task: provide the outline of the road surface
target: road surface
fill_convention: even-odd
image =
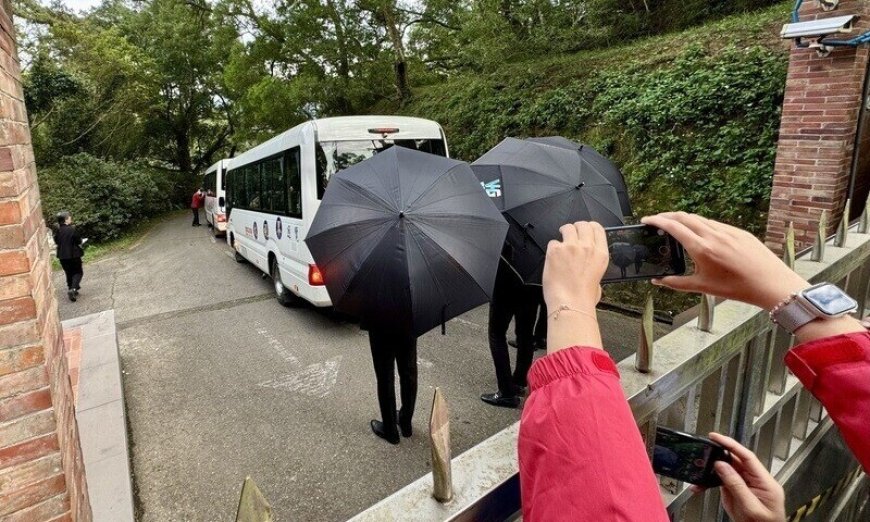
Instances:
[[[186,213],[163,221],[129,251],[86,265],[80,298],[75,304],[67,301],[61,272],[54,277],[63,320],[111,308],[116,314],[128,415],[138,518],[143,521],[191,520],[210,521],[234,519],[241,485],[246,476],[254,478],[276,513],[276,520],[333,521],[347,518],[430,471],[426,429],[434,386],[440,386],[449,403],[455,456],[519,419],[519,411],[486,406],[478,396],[495,390],[494,372],[486,341],[486,306],[448,322],[446,337],[438,329],[419,339],[419,391],[413,437],[394,447],[371,434],[368,420],[379,417],[367,337],[356,325],[310,307],[284,308],[274,300],[270,283],[252,265],[236,263],[223,239],[213,240],[207,227],[192,228]],[[601,311],[605,340],[619,358],[628,355],[637,343],[637,321]]]

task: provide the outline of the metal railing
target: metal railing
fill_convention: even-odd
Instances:
[[[704,295],[699,318],[654,341],[651,328],[642,328],[641,350],[618,364],[624,391],[650,452],[658,424],[702,434],[712,431],[727,432],[752,449],[782,484],[797,479],[801,463],[833,426],[820,404],[787,370],[782,358],[795,341],[789,333],[774,327],[763,310],[735,301],[716,302]],[[518,518],[520,507],[516,444],[518,422],[453,459],[447,471],[452,473],[452,501],[440,502],[433,497],[433,477],[430,473],[354,517],[353,521],[416,520],[510,520]],[[870,284],[870,235],[868,231],[868,212],[866,208],[858,225],[841,224],[834,239],[816,241],[813,250],[794,255],[794,236],[790,226],[784,260],[811,282],[829,281],[842,286],[860,302],[860,314],[865,314]],[[694,496],[683,483],[662,478],[659,486],[673,520],[695,521],[720,519],[722,515],[717,488]],[[643,322],[651,321],[650,306]],[[440,488],[444,488],[444,476],[439,477]]]

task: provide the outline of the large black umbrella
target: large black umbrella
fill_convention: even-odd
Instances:
[[[628,216],[632,215],[631,205],[623,175],[617,166],[611,161],[590,147],[584,144],[577,143],[561,136],[554,136],[550,137],[528,138],[527,141],[563,148],[574,151],[578,154],[581,164],[580,168],[591,168],[609,181],[617,191],[623,216]]]
[[[623,225],[622,212],[616,190],[607,179],[592,169],[578,168],[576,151],[508,137],[476,161],[471,166],[487,193],[510,224],[507,240],[508,248],[504,258],[526,284],[540,284],[548,241],[560,238],[559,229],[564,224],[582,220],[598,222],[605,226]]]
[[[489,300],[508,225],[487,197],[467,163],[396,146],[335,174],[331,179],[305,240],[322,274],[335,309],[360,317],[367,325],[394,329],[398,325],[409,325],[417,336]]]

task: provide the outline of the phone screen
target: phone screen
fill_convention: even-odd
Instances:
[[[647,225],[627,226],[606,228],[608,246],[610,261],[602,281],[604,283],[660,277],[668,275],[679,275],[685,273],[685,263],[684,252],[680,244],[663,230]]]
[[[728,462],[730,458],[726,450],[717,444],[709,440],[688,434],[660,427],[657,432],[653,456],[653,468],[656,473],[682,481],[708,487],[716,486],[722,484],[718,476],[713,469],[713,465],[716,460],[724,460]]]

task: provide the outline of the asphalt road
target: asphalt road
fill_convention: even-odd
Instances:
[[[127,252],[86,265],[79,302],[69,303],[66,296],[61,272],[54,275],[63,320],[113,308],[116,314],[129,423],[138,518],[144,521],[195,520],[207,521],[234,520],[241,485],[246,475],[253,477],[274,509],[277,520],[331,521],[345,519],[429,472],[429,447],[425,433],[433,388],[439,385],[448,400],[455,456],[519,419],[519,411],[490,407],[479,400],[480,393],[494,391],[495,381],[486,339],[486,306],[449,322],[446,337],[435,331],[419,339],[419,395],[413,437],[394,447],[374,437],[367,425],[378,413],[367,337],[356,326],[319,309],[282,307],[272,298],[270,282],[250,265],[236,263],[223,239],[213,240],[207,227],[192,228],[186,214],[164,221]],[[637,344],[638,321],[607,312],[600,312],[605,341],[617,358],[628,356]]]

